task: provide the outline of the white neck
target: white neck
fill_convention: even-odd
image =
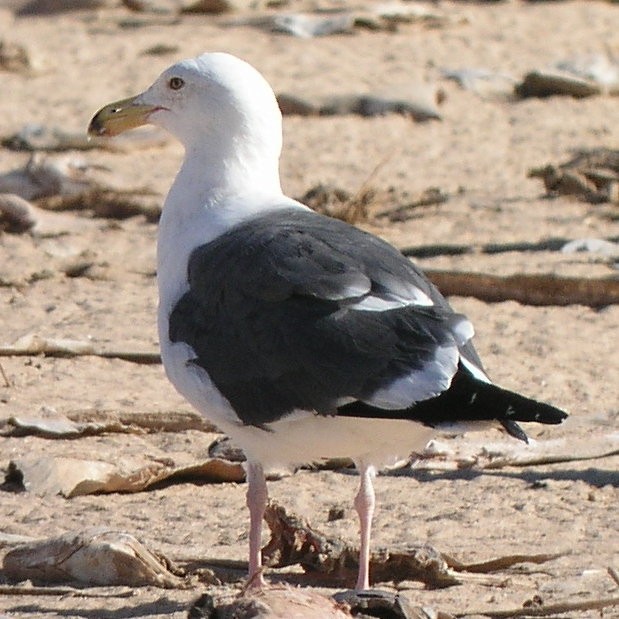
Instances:
[[[210,242],[241,221],[270,209],[279,207],[302,206],[282,194],[278,170],[278,154],[269,156],[264,149],[252,149],[246,146],[232,148],[236,156],[223,152],[221,148],[211,151],[205,146],[197,146],[187,150],[184,161],[166,199],[159,225],[158,260],[158,277],[162,303],[166,305],[178,297],[186,287],[187,261],[191,252],[195,247]],[[261,157],[256,154],[262,152]]]
[[[194,204],[213,205],[234,195],[246,195],[256,194],[276,196],[281,194],[278,164],[279,160],[279,152],[274,153],[249,143],[238,144],[230,143],[227,149],[218,144],[214,149],[210,147],[209,142],[196,141],[187,147],[184,160],[168,196],[168,204],[175,201],[170,199],[182,190],[185,203],[189,194]]]

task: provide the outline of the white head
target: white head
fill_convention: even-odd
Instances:
[[[277,169],[282,143],[282,129],[281,114],[271,87],[258,71],[245,62],[227,53],[206,53],[195,58],[181,61],[166,69],[148,89],[137,96],[107,105],[93,117],[88,130],[91,135],[116,135],[134,127],[148,123],[162,127],[179,139],[194,162],[199,161],[213,173],[221,173],[231,167],[260,170],[262,175],[278,174]]]

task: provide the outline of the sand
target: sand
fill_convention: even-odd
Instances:
[[[451,18],[442,28],[405,23],[394,32],[358,30],[353,34],[304,40],[249,27],[222,27],[221,19],[200,15],[171,18],[135,15],[120,7],[14,19],[9,8],[0,9],[1,38],[24,44],[38,64],[35,74],[2,73],[0,136],[33,122],[80,132],[101,105],[143,90],[172,61],[208,50],[225,50],[244,57],[264,73],[276,90],[315,96],[384,90],[423,79],[439,84],[446,97],[440,108],[444,120],[419,123],[398,115],[368,118],[351,115],[321,118],[287,117],[281,169],[284,189],[296,197],[317,183],[332,183],[353,193],[365,184],[413,195],[435,185],[451,195],[445,204],[418,209],[408,221],[390,224],[374,219],[362,225],[401,247],[428,244],[471,244],[619,236],[616,206],[586,204],[569,197],[546,200],[540,180],[525,178],[528,168],[567,159],[574,149],[618,147],[617,97],[527,99],[518,101],[466,91],[440,77],[440,68],[483,67],[519,79],[528,71],[576,55],[617,50],[615,5],[607,2],[508,2],[492,3],[445,2],[428,4]],[[435,591],[408,582],[405,594],[413,603],[455,613],[468,609],[517,607],[538,594],[546,604],[617,595],[617,587],[606,573],[607,566],[617,565],[618,456],[598,460],[486,471],[410,471],[378,477],[374,542],[377,547],[401,548],[421,540],[468,563],[503,555],[566,552],[564,556],[540,568],[510,572],[505,587],[468,584]],[[23,285],[0,285],[0,344],[9,344],[26,334],[90,341],[100,347],[156,351],[155,225],[138,216],[127,220],[92,219],[87,211],[70,214],[85,221],[83,229],[52,239],[0,232],[1,279]],[[617,431],[619,391],[619,307],[532,307],[509,301],[490,304],[471,298],[453,297],[450,302],[476,324],[476,344],[490,375],[501,384],[569,410],[572,418],[561,427],[528,427],[532,438],[590,441]],[[0,491],[0,532],[45,537],[89,526],[107,526],[128,532],[172,558],[246,558],[247,524],[243,484],[197,485],[186,483],[141,493],[86,496],[73,499]],[[8,384],[0,379],[0,421],[48,406],[66,414],[86,409],[120,411],[124,414],[191,410],[166,381],[161,367],[93,357],[68,358],[1,357]],[[19,457],[54,454],[115,460],[122,453],[189,461],[204,458],[213,435],[189,429],[183,432],[101,436],[61,442],[34,437],[0,437],[0,470]],[[187,591],[137,588],[133,597],[103,599],[54,596],[0,595],[0,612],[17,617],[184,617],[189,602],[205,589],[220,595],[237,589],[199,584]],[[302,471],[269,484],[273,499],[308,517],[318,529],[356,542],[357,522],[351,502],[358,479],[348,471]],[[612,269],[589,254],[515,253],[432,258],[419,261],[426,268],[458,268],[494,274],[549,273],[595,277],[611,276]],[[180,146],[172,142],[163,147],[125,153],[90,151],[80,155],[122,186],[151,188],[161,202],[183,155]],[[81,257],[93,262],[100,277],[66,277],[62,266]],[[1,149],[0,173],[25,165],[29,155]],[[155,56],[144,52],[158,43],[175,46],[174,52]],[[497,430],[472,437],[474,441],[506,440]],[[156,20],[140,27],[120,27],[129,17]],[[332,507],[344,509],[343,519],[327,521]],[[591,611],[569,616],[599,617]]]

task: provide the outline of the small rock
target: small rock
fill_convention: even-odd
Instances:
[[[281,93],[277,95],[277,101],[283,116],[289,115],[312,116],[318,115],[320,111],[320,103],[298,96],[285,93]]]
[[[213,441],[208,448],[208,454],[210,458],[218,458],[233,462],[246,462],[246,457],[244,453],[240,448],[233,444],[229,437],[224,436]]]
[[[227,13],[240,11],[253,10],[261,7],[263,3],[259,0],[191,0],[183,2],[181,13],[192,13],[215,14]]]
[[[340,506],[333,506],[329,508],[327,517],[327,521],[330,522],[343,519],[345,516],[345,509]]]
[[[45,15],[78,10],[89,10],[105,8],[113,8],[118,3],[114,0],[32,0],[24,5],[17,11],[17,15]]]
[[[0,69],[11,72],[22,73],[27,73],[33,70],[33,64],[29,53],[25,46],[12,42],[0,40]]]
[[[176,14],[180,13],[182,6],[181,0],[123,0],[123,5],[133,12],[145,13],[168,14]]]
[[[398,594],[380,590],[358,591],[347,590],[338,593],[333,596],[336,602],[349,608],[353,616],[372,617],[383,619],[435,619],[437,615],[432,609],[413,607],[407,599]]]
[[[602,90],[601,86],[590,80],[557,71],[534,71],[527,74],[524,78],[522,82],[515,87],[515,91],[517,95],[523,98],[532,97],[538,97],[543,98],[555,95],[565,95],[577,98],[583,98],[601,94]]]

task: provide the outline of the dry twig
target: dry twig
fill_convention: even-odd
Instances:
[[[162,362],[158,352],[111,350],[99,350],[92,343],[79,340],[41,337],[35,334],[27,334],[12,345],[0,347],[0,357],[25,356],[43,355],[49,357],[62,357],[95,356],[106,358],[114,358],[141,364],[158,364]]]
[[[133,597],[135,594],[135,589],[128,587],[124,587],[119,591],[96,591],[91,588],[87,590],[73,587],[66,586],[58,587],[35,586],[7,585],[0,585],[0,595],[8,595],[12,596],[19,595],[48,596],[65,596],[95,598],[119,598]]]
[[[459,561],[451,556],[443,554],[443,557],[449,567],[459,572],[486,573],[510,568],[521,563],[527,563],[542,564],[556,559],[565,555],[565,553],[553,553],[551,554],[517,555],[509,555],[482,562],[466,564]]]
[[[9,389],[12,385],[8,377],[2,364],[0,362],[0,374],[2,377],[4,383],[4,387]]]
[[[537,606],[523,607],[507,610],[499,610],[495,609],[479,610],[455,613],[455,617],[461,618],[480,615],[490,617],[494,619],[508,619],[522,617],[548,617],[577,611],[598,610],[614,606],[619,606],[619,597],[587,600],[580,602],[564,602],[543,606]]]
[[[85,409],[66,412],[67,418],[74,422],[83,423],[92,422],[110,426],[116,423],[129,427],[137,428],[149,432],[179,432],[187,430],[197,430],[211,433],[217,431],[214,425],[210,423],[199,413],[191,411],[186,412],[173,410],[128,412],[118,411]]]

